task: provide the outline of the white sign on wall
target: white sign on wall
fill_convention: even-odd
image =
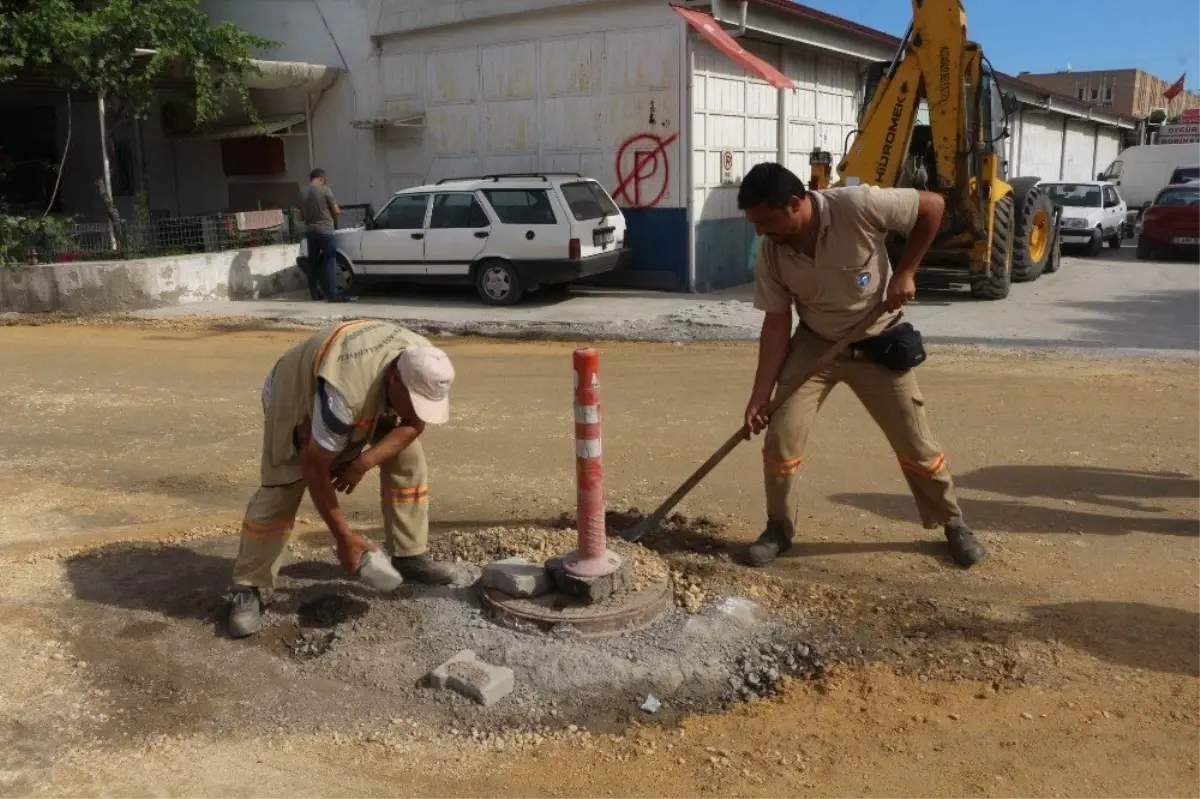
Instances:
[[[724,182],[732,182],[733,154],[731,150],[724,150],[721,155],[722,161],[722,176]]]

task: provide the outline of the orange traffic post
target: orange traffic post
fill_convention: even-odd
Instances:
[[[579,348],[574,351],[573,359],[574,375],[574,415],[577,488],[577,513],[578,549],[566,555],[564,565],[567,572],[578,577],[589,578],[600,577],[615,572],[622,562],[618,555],[607,550],[601,438],[598,365],[598,351],[593,348]]]

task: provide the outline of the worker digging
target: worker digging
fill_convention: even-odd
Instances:
[[[738,205],[763,241],[755,268],[755,307],[764,312],[755,378],[745,413],[745,426],[751,435],[766,431],[763,453],[767,527],[745,555],[750,566],[763,567],[792,547],[802,506],[801,473],[806,439],[821,406],[837,384],[847,383],[888,438],[915,500],[925,528],[943,527],[953,561],[967,568],[981,561],[987,553],[963,518],[944,454],[934,438],[925,415],[925,402],[913,371],[926,357],[918,330],[901,321],[903,305],[915,297],[915,271],[940,228],[945,202],[940,195],[908,188],[882,188],[864,185],[809,192],[796,175],[778,163],[761,163],[747,173],[738,192]],[[884,241],[890,230],[907,235],[907,242],[893,271]],[[858,326],[863,328],[844,351],[813,375],[812,366]],[[778,386],[794,391],[770,414],[764,412]],[[800,320],[793,335],[792,305]]]
[[[390,593],[406,581],[439,585],[452,583],[456,572],[428,555],[428,494],[426,461],[419,438],[427,424],[444,424],[449,418],[449,392],[455,373],[447,355],[424,338],[390,321],[354,320],[315,334],[285,352],[267,376],[262,392],[264,427],[260,485],[246,508],[233,578],[228,627],[233,638],[251,635],[262,629],[263,590],[274,587],[305,489],[334,539],[342,568],[376,590]],[[350,529],[337,502],[337,492],[352,493],[368,471],[381,469],[381,501],[388,560],[373,542]]]

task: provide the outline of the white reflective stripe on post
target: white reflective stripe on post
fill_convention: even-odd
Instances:
[[[598,407],[594,405],[574,405],[574,412],[575,422],[581,424],[599,424],[599,416]]]
[[[576,439],[576,454],[578,458],[597,458],[601,457],[601,443],[599,439],[582,440]]]

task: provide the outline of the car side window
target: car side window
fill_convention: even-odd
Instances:
[[[483,191],[485,197],[502,223],[516,225],[555,225],[557,220],[547,191],[532,189],[488,189]]]
[[[436,194],[430,222],[430,229],[471,229],[487,227],[489,223],[485,211],[472,194],[461,193]]]
[[[407,195],[395,197],[376,217],[374,227],[378,229],[409,230],[418,230],[423,229],[428,197],[427,193],[418,195]]]
[[[1115,207],[1118,201],[1115,193],[1112,188],[1112,187],[1104,187],[1105,205],[1108,207]]]

